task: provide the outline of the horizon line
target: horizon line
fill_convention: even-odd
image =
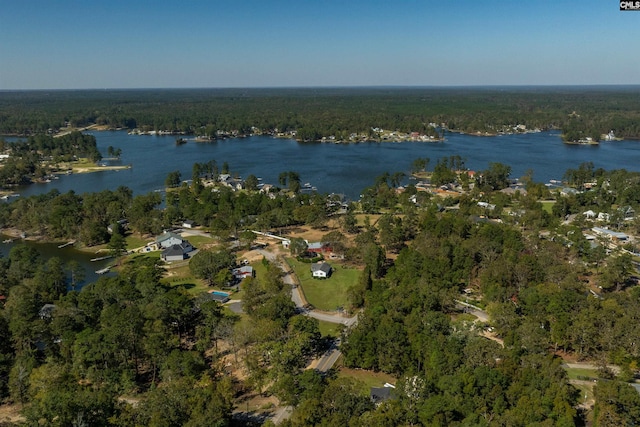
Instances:
[[[153,90],[161,91],[164,90],[262,90],[269,89],[273,90],[306,89],[460,89],[469,88],[473,89],[490,88],[625,88],[636,87],[640,88],[640,83],[626,83],[614,84],[604,83],[602,84],[468,84],[436,85],[325,85],[293,86],[189,86],[181,87],[177,86],[173,87],[115,87],[101,88],[97,87],[77,88],[45,88],[23,89],[0,89],[0,93],[12,92],[73,91],[120,91]]]

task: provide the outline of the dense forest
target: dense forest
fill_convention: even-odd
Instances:
[[[566,130],[565,139],[578,140],[586,136],[599,137],[613,130],[618,138],[640,138],[640,112],[637,102],[640,88],[634,87],[596,87],[406,88],[266,89],[113,90],[101,91],[50,91],[0,92],[0,134],[30,135],[43,132],[55,132],[68,126],[83,127],[94,124],[117,128],[178,132],[213,137],[219,133],[242,135],[256,132],[277,133],[294,133],[299,140],[314,140],[332,136],[344,141],[353,133],[372,139],[379,137],[373,129],[383,129],[408,133],[417,132],[427,135],[439,135],[430,124],[456,131],[484,134],[520,131],[514,127],[521,124],[526,130],[555,128]]]
[[[315,227],[361,274],[349,291],[347,309],[358,314],[358,324],[340,334],[343,366],[387,373],[398,379],[390,400],[374,404],[358,381],[333,370],[326,374],[304,367],[326,349],[332,338],[322,338],[317,321],[297,311],[279,267],[264,258],[262,274],[241,283],[244,314],[234,314],[206,297],[170,283],[158,259],[134,254],[121,258],[117,277],[105,277],[76,291],[78,265],[64,265],[55,258],[43,261],[35,251],[19,244],[0,260],[0,294],[3,298],[0,320],[0,398],[21,407],[25,425],[158,426],[259,425],[263,420],[238,416],[238,396],[248,391],[276,397],[294,411],[283,426],[442,426],[508,426],[633,425],[640,422],[640,394],[628,384],[637,377],[640,360],[640,289],[636,282],[636,247],[632,241],[614,247],[602,239],[595,246],[585,237],[595,223],[633,236],[640,233],[639,217],[624,219],[622,208],[640,210],[640,175],[622,170],[606,171],[587,163],[566,171],[565,182],[577,191],[565,194],[529,180],[516,192],[508,192],[510,167],[496,162],[471,181],[455,157],[437,160],[430,177],[460,190],[456,196],[437,197],[412,185],[396,192],[398,174],[384,174],[363,191],[362,200],[347,207],[332,196],[301,193],[294,171],[282,172],[282,187],[263,193],[253,185],[239,192],[223,186],[209,187],[203,183],[217,168],[214,162],[194,165],[194,179],[169,191],[164,206],[158,192],[134,197],[128,188],[83,195],[53,192],[0,204],[0,224],[52,240],[77,239],[86,246],[105,244],[116,254],[122,253],[125,234],[150,237],[189,217],[216,236],[219,243],[194,255],[188,268],[209,283],[224,283],[242,248],[251,246],[253,230],[281,232],[293,227]],[[597,383],[589,382],[595,404],[591,410],[563,365],[563,357],[598,365]],[[491,317],[487,325],[460,310],[459,300],[470,298]],[[243,366],[244,377],[233,376],[226,366],[230,359]],[[589,210],[609,213],[604,225],[583,214]],[[418,158],[414,169],[425,169],[430,160]]]

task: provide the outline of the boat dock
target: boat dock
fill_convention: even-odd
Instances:
[[[58,246],[59,249],[61,249],[74,244],[77,242],[74,240],[72,241],[70,241],[66,243],[59,245]]]
[[[110,270],[111,266],[108,266],[102,269],[96,270],[95,273],[100,275],[108,273]]]
[[[104,260],[114,257],[111,255],[106,255],[108,256],[104,256],[90,259],[91,262],[95,262]]]

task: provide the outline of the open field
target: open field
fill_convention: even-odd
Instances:
[[[364,394],[369,395],[371,387],[381,387],[386,383],[395,385],[397,381],[393,376],[385,373],[359,369],[351,369],[343,367],[339,368],[338,376],[343,377],[353,378],[361,382],[363,386],[362,390]]]
[[[358,282],[360,270],[349,268],[337,263],[332,262],[331,264],[334,270],[331,276],[327,279],[314,279],[311,274],[310,268],[310,264],[300,262],[293,258],[289,258],[288,260],[298,278],[307,300],[312,305],[319,310],[332,311],[340,307],[344,307],[348,304],[347,296],[347,292],[350,287]]]
[[[566,367],[565,369],[570,380],[571,379],[583,379],[586,377],[596,379],[594,378],[599,378],[599,374],[597,370],[592,369],[578,368],[572,368]]]
[[[205,284],[203,280],[197,278],[192,275],[188,265],[184,265],[176,268],[168,268],[167,272],[161,281],[172,286],[183,286],[190,294],[197,295],[204,292],[207,292],[210,288]]]
[[[187,240],[195,247],[199,249],[205,249],[217,244],[218,240],[214,238],[198,235],[188,235],[188,233],[183,234],[183,238]]]

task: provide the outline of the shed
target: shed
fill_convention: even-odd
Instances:
[[[182,223],[182,227],[184,228],[188,228],[190,229],[195,227],[195,221],[191,220],[186,220]]]

